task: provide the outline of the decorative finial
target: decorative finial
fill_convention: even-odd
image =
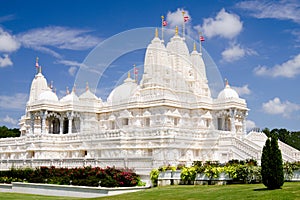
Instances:
[[[194,45],[193,50],[196,51],[197,50],[196,47],[196,42],[194,42]]]
[[[38,73],[42,73],[42,66],[39,66],[38,69]]]
[[[132,77],[130,77],[130,72],[129,70],[127,75],[129,75],[127,77],[128,79]]]
[[[66,89],[66,93],[67,95],[70,94],[69,87],[67,85]]]
[[[155,32],[155,36],[157,39],[158,35],[158,28],[156,28]]]
[[[87,81],[86,83],[86,91],[90,90],[89,89],[89,85]]]
[[[225,85],[228,86],[229,86],[229,83],[227,78],[225,78]]]
[[[177,37],[178,33],[178,26],[176,26],[175,29],[175,34]]]
[[[53,81],[51,81],[50,84],[50,89],[53,89]]]

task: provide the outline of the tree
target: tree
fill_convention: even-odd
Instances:
[[[285,143],[289,145],[298,150],[300,150],[300,131],[296,132],[292,132],[285,129],[274,129],[270,131],[268,128],[266,128],[262,131],[266,134],[267,137],[271,137],[273,135],[277,136],[280,141]]]
[[[0,138],[15,137],[19,137],[20,135],[20,133],[19,129],[13,128],[15,129],[9,129],[5,126],[0,126]]]
[[[266,141],[265,146],[264,144],[261,160],[261,169],[262,181],[265,186],[269,189],[280,189],[284,182],[284,178],[283,165],[281,151],[279,148],[278,143],[278,139],[275,134],[270,134],[267,129],[263,130],[266,131],[266,135],[271,135]]]

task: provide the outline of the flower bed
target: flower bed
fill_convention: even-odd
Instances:
[[[99,186],[108,187],[124,187],[141,186],[145,185],[141,181],[139,176],[130,169],[118,169],[114,167],[108,167],[104,168],[94,167],[70,168],[57,168],[53,167],[41,167],[34,169],[29,168],[23,169],[13,169],[6,171],[0,171],[0,183],[22,182],[37,183],[42,183],[66,185],[90,186],[95,187]]]
[[[179,166],[176,167],[172,166],[161,167],[158,169],[153,169],[150,174],[150,177],[154,186],[158,185],[158,186],[182,184],[223,184],[239,182],[240,183],[254,183],[261,182],[260,167],[258,166],[256,161],[251,159],[252,160],[241,161],[233,160],[223,165],[222,165],[215,161],[209,161],[204,163],[203,165],[201,161],[195,161],[191,167]],[[180,172],[180,177],[178,175]]]

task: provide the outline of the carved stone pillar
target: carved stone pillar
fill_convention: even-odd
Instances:
[[[34,134],[34,127],[35,117],[34,113],[30,113],[30,133],[33,134]]]
[[[72,112],[68,114],[68,134],[72,133],[72,124],[73,116],[73,112]]]
[[[60,130],[59,134],[63,134],[63,119],[64,119],[62,115],[59,119],[60,121]]]
[[[46,121],[47,111],[40,111],[41,125],[41,132],[42,134],[45,133]]]
[[[247,134],[246,125],[246,121],[248,113],[248,111],[245,111],[243,118],[243,132],[245,136]]]
[[[230,117],[231,127],[231,131],[235,133],[236,132],[235,121],[236,109],[231,109],[230,112]]]

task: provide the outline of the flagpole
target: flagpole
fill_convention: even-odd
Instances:
[[[137,83],[138,82],[137,77],[138,79],[137,74],[136,64],[132,65],[134,66],[134,74],[135,82]]]
[[[183,19],[183,24],[182,33],[182,37],[185,38],[185,24],[184,17],[185,13],[186,12],[182,11]]]
[[[162,27],[161,32],[161,38],[163,41],[163,28],[164,16],[161,16],[161,21],[162,19],[161,24]]]
[[[201,38],[202,33],[200,32],[198,32],[199,36],[199,41],[200,45],[199,43],[200,48],[199,52],[200,50],[200,54],[202,54],[202,42],[200,36]]]

